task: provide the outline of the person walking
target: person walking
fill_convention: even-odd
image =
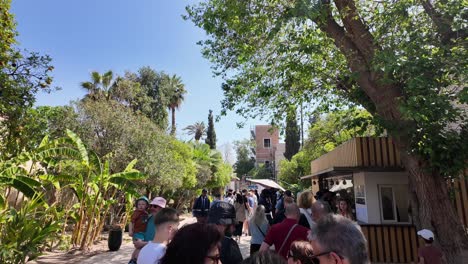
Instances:
[[[310,229],[311,228],[313,223],[312,212],[312,205],[314,201],[314,199],[313,195],[311,191],[305,191],[300,193],[297,200],[297,204],[299,208],[300,212],[300,215],[299,224],[305,227]]]
[[[300,240],[307,240],[307,234],[310,230],[298,224],[298,221],[300,216],[300,212],[298,206],[294,203],[285,205],[285,212],[286,218],[281,223],[273,225],[268,232],[265,238],[263,243],[261,244],[260,251],[268,250],[271,245],[275,245],[275,251],[285,259],[287,259],[287,254],[289,250],[290,246],[293,241]]]
[[[263,205],[259,205],[255,210],[253,217],[249,221],[249,230],[251,235],[250,248],[250,255],[252,255],[258,251],[259,251],[261,245],[264,240],[269,228],[269,224],[265,214],[265,208]]]
[[[243,224],[247,217],[247,212],[246,214],[248,204],[244,198],[246,198],[240,194],[236,194],[236,199],[234,203],[235,213],[236,211],[236,219],[235,230],[233,234],[239,244],[240,240],[241,235],[242,237],[243,231]]]
[[[263,189],[261,192],[260,197],[258,203],[259,205],[263,205],[265,207],[265,211],[267,219],[270,225],[273,223],[272,212],[273,207],[269,192],[269,190],[267,189]]]
[[[242,262],[243,258],[239,248],[238,244],[235,240],[231,238],[234,227],[236,220],[236,212],[234,206],[226,202],[222,201],[215,204],[213,206],[210,210],[208,216],[208,224],[215,224],[218,230],[224,237],[221,243],[220,255],[220,259],[223,264],[238,264]]]
[[[210,208],[210,201],[208,197],[207,196],[207,190],[203,189],[201,194],[196,200],[193,206],[192,211],[193,216],[196,217],[198,223],[205,223],[207,218],[208,212]]]

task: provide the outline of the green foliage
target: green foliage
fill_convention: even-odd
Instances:
[[[296,111],[295,107],[291,107],[291,108],[288,112],[286,119],[285,146],[285,151],[284,155],[287,160],[291,160],[292,157],[299,151],[300,147],[300,131],[299,127],[297,123]]]
[[[260,164],[249,171],[247,175],[255,179],[273,179],[273,168],[269,166],[268,167],[264,164]]]
[[[25,146],[28,135],[23,132],[24,128],[28,120],[24,119],[28,117],[27,113],[36,100],[35,95],[40,91],[51,92],[49,87],[52,82],[52,78],[49,75],[53,68],[50,64],[51,58],[47,56],[41,56],[36,53],[27,53],[21,54],[18,52],[11,57],[10,63],[1,67],[0,74],[0,117],[0,134],[3,134],[0,138],[0,159],[6,159],[18,155]]]
[[[295,184],[303,188],[305,188],[310,185],[310,181],[301,181],[300,177],[310,174],[310,164],[312,160],[316,159],[350,139],[359,136],[375,136],[375,128],[370,122],[372,117],[367,111],[360,109],[353,108],[348,110],[337,111],[315,118],[309,128],[308,133],[308,138],[302,150],[292,157],[291,161],[286,160],[282,160],[280,164],[280,169],[278,176],[280,180],[289,184]]]
[[[119,196],[131,195],[128,198],[134,197],[138,195],[136,191],[137,187],[135,181],[140,181],[146,178],[133,167],[137,161],[132,161],[126,165],[124,170],[113,174],[110,169],[110,161],[108,156],[103,163],[96,153],[87,149],[86,145],[83,142],[76,134],[69,130],[66,130],[67,137],[51,141],[44,139],[42,146],[34,157],[47,164],[50,170],[55,172],[40,178],[45,182],[50,181],[57,189],[67,188],[71,189],[75,195],[78,202],[76,205],[77,214],[73,217],[76,222],[72,237],[72,243],[82,249],[87,249],[95,241],[102,230],[106,218],[112,206],[118,203]],[[62,174],[72,175],[63,180]]]
[[[252,150],[254,149],[254,141],[249,140],[245,138],[244,140],[236,141],[234,142],[236,154],[236,162],[233,167],[235,172],[239,178],[243,176],[243,175],[247,175],[255,166],[255,158]]]
[[[85,98],[88,98],[92,100],[96,100],[105,99],[109,100],[111,95],[110,90],[113,79],[113,72],[109,70],[105,74],[101,74],[95,71],[91,72],[91,81],[82,82],[80,86],[88,92]]]
[[[196,122],[195,124],[185,127],[184,130],[186,130],[188,135],[193,135],[195,140],[196,141],[198,142],[202,137],[206,135],[206,130],[204,122]]]
[[[5,65],[9,63],[9,57],[12,50],[12,45],[16,42],[15,38],[17,34],[15,27],[15,22],[13,16],[10,12],[11,0],[0,0],[0,24],[2,25],[0,28],[0,67],[4,67]]]
[[[205,143],[209,145],[211,149],[216,149],[216,135],[214,125],[212,110],[209,110],[208,121],[208,128],[206,133],[207,135],[205,141]]]
[[[408,140],[408,152],[418,155],[433,169],[447,175],[453,175],[465,167],[468,153],[466,146],[466,105],[461,105],[466,95],[466,60],[460,59],[466,57],[466,8],[463,0],[439,1],[410,1],[224,1],[209,0],[187,8],[187,18],[208,33],[208,39],[200,42],[203,47],[203,55],[214,63],[215,73],[224,78],[223,114],[230,110],[247,117],[264,116],[280,122],[291,105],[317,100],[323,110],[331,110],[351,105],[362,105],[373,115],[374,119],[393,136]]]
[[[56,217],[55,208],[46,205],[37,197],[25,202],[23,202],[20,209],[10,208],[0,211],[0,262],[7,264],[25,263],[36,258],[41,254],[43,249],[49,242],[58,238],[60,227],[60,223]]]
[[[233,172],[232,166],[224,162],[222,163],[216,167],[216,171],[208,182],[206,186],[208,188],[217,188],[226,186],[230,181],[231,180],[231,176]]]
[[[376,135],[376,128],[372,123],[372,116],[365,110],[354,108],[333,112],[326,115],[318,116],[311,125],[308,132],[308,139],[305,143],[304,150],[309,156],[311,160],[315,159],[328,152],[350,139],[354,137],[363,136],[372,136]]]
[[[172,115],[171,122],[172,120],[171,129],[171,135],[175,137],[176,129],[175,114],[175,110],[179,108],[184,100],[185,96],[187,92],[183,83],[180,77],[175,74],[171,76],[167,75],[164,75],[161,84],[167,92],[169,96],[168,97],[168,102],[167,106],[171,111]]]

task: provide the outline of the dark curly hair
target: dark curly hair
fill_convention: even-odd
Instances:
[[[218,245],[223,237],[215,225],[211,224],[195,223],[183,227],[176,233],[172,240],[168,245],[164,256],[160,261],[161,264],[203,264],[208,253],[213,247]]]

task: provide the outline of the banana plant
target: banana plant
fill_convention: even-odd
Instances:
[[[110,155],[105,157],[104,163],[95,152],[88,150],[79,137],[71,131],[66,130],[67,137],[51,141],[47,138],[44,138],[35,157],[37,159],[45,162],[57,172],[53,175],[43,175],[42,179],[50,181],[57,188],[70,188],[73,192],[78,200],[77,209],[77,213],[73,215],[76,220],[76,224],[72,237],[72,244],[83,250],[87,249],[97,239],[103,228],[107,216],[111,207],[116,201],[115,197],[118,191],[132,194],[136,194],[137,184],[134,182],[144,179],[144,176],[134,168],[137,160],[131,161],[123,172],[111,173],[110,166]]]
[[[0,164],[0,188],[4,189],[5,187],[9,188],[13,188],[22,193],[28,198],[32,198],[37,195],[40,188],[42,186],[40,182],[34,179],[27,176],[28,172],[22,167],[10,161]],[[0,209],[6,208],[6,197],[0,192]]]

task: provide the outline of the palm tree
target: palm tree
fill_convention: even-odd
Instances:
[[[204,122],[196,122],[195,124],[185,127],[184,130],[186,130],[188,135],[194,135],[194,138],[197,143],[205,134],[206,136],[206,128]]]
[[[106,73],[102,74],[96,71],[91,72],[91,81],[83,82],[81,83],[81,87],[85,89],[89,93],[85,96],[94,100],[97,100],[104,97],[104,98],[109,99],[110,93],[109,93],[113,78],[113,72],[109,70]]]
[[[174,137],[176,131],[175,116],[175,110],[179,108],[184,99],[184,95],[188,92],[186,91],[183,83],[180,77],[175,75],[169,76],[167,74],[163,80],[163,84],[170,95],[169,98],[168,108],[170,109],[172,114],[171,133]]]

